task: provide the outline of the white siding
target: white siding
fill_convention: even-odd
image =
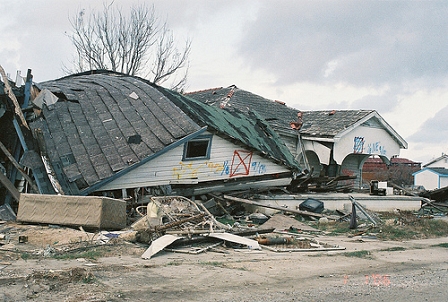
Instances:
[[[429,170],[423,170],[423,171],[419,173],[414,175],[414,184],[416,185],[420,185],[424,186],[426,190],[433,190],[438,188],[439,182],[439,176],[433,172]]]
[[[440,159],[439,160],[432,163],[426,166],[427,167],[437,167],[448,168],[448,158],[446,157],[444,157]]]
[[[443,188],[448,186],[448,177],[444,176],[446,177],[440,177],[440,187],[438,188]]]
[[[216,180],[223,180],[235,177],[243,177],[274,174],[289,171],[286,167],[275,163],[228,141],[214,135],[212,139],[212,143],[210,155],[210,159],[182,161],[183,151],[184,146],[182,145],[175,148],[139,167],[100,188],[100,190],[108,190],[124,188],[146,187],[182,183],[195,183]]]

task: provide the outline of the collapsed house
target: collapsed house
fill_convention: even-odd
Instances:
[[[400,149],[407,149],[407,142],[374,110],[339,110],[317,111],[302,111],[286,106],[284,102],[269,100],[232,85],[226,88],[217,88],[188,93],[187,95],[211,106],[231,109],[237,109],[247,114],[255,111],[268,122],[279,135],[299,163],[302,169],[310,171],[311,175],[316,178],[320,176],[334,177],[349,176],[352,187],[359,188],[362,183],[362,167],[365,161],[372,155],[378,155],[384,162],[389,163],[390,159],[398,155]]]
[[[39,184],[51,184],[54,193],[66,195],[99,195],[125,199],[129,198],[140,199],[147,195],[162,195],[179,194],[191,196],[217,190],[224,191],[257,187],[287,185],[300,170],[294,158],[278,136],[263,119],[255,114],[248,116],[236,111],[230,112],[212,107],[150,83],[137,77],[103,71],[91,71],[37,84],[39,95],[31,100],[34,110],[34,117],[29,118],[29,128],[38,146],[33,154],[46,168],[47,179],[38,179]]]
[[[292,193],[298,188],[309,188],[310,182],[317,179],[328,185],[343,182],[350,188],[358,188],[362,183],[362,166],[369,156],[377,155],[387,162],[408,145],[384,120],[377,112],[372,110],[308,111],[301,112],[278,101],[272,101],[240,89],[235,86],[206,90],[182,95],[152,84],[140,78],[106,71],[91,71],[33,85],[35,92],[26,108],[29,125],[30,146],[24,146],[20,162],[34,174],[37,190],[22,187],[22,192],[73,195],[97,195],[136,201],[148,200],[147,196],[168,195],[197,196],[202,194],[271,187],[287,187]]]

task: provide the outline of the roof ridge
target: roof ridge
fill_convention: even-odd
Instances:
[[[210,88],[206,89],[193,91],[187,92],[186,92],[182,95],[189,95],[201,92],[214,91],[218,90],[223,89],[222,85],[221,87]]]

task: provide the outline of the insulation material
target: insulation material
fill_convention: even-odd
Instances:
[[[21,222],[34,223],[53,224],[88,228],[89,229],[121,229],[126,227],[126,202],[124,201],[105,197],[87,196],[48,195],[36,194],[20,194],[19,206],[17,216],[17,221]]]

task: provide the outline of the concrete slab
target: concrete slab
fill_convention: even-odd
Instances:
[[[392,195],[378,196],[361,193],[310,193],[306,194],[292,194],[270,195],[257,195],[257,199],[253,200],[263,204],[284,207],[291,209],[298,209],[299,205],[308,198],[311,198],[323,201],[325,209],[330,210],[342,210],[351,211],[351,203],[349,196],[353,196],[355,200],[368,209],[377,212],[387,212],[399,209],[402,211],[418,211],[421,207],[423,197],[419,197],[398,195]],[[271,215],[280,211],[266,208],[257,207],[256,210],[267,215]]]

